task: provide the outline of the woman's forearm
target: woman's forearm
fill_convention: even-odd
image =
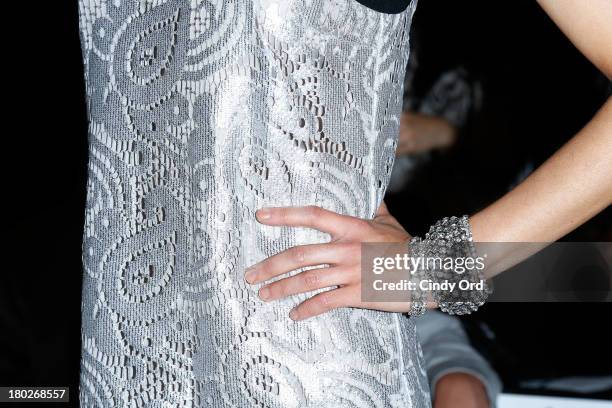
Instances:
[[[553,242],[583,223],[612,203],[612,102],[610,98],[593,119],[573,138],[543,164],[521,184],[491,205],[471,217],[474,240],[478,242]]]
[[[610,204],[612,200],[612,103],[609,99],[594,118],[572,139],[515,189],[471,218],[474,240],[482,242],[548,242],[555,241],[587,220]],[[580,51],[604,73],[610,78],[612,74],[612,30],[609,22],[612,17],[612,6],[608,0],[595,0],[588,2],[580,2],[569,0],[537,0],[543,8]]]

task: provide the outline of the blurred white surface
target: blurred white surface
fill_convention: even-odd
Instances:
[[[498,408],[612,408],[612,401],[581,399],[570,398],[548,397],[526,395],[508,394],[501,394],[498,399]]]

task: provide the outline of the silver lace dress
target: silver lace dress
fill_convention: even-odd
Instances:
[[[84,61],[89,125],[89,154],[86,216],[83,245],[82,347],[80,397],[81,406],[222,407],[404,408],[429,407],[429,392],[413,322],[400,314],[349,308],[340,309],[297,323],[288,318],[289,310],[314,292],[264,304],[257,296],[257,288],[244,282],[244,268],[292,246],[329,240],[326,234],[308,229],[261,226],[253,215],[261,206],[318,205],[341,213],[372,218],[383,197],[394,160],[408,50],[408,33],[416,1],[399,14],[384,14],[352,0],[126,0],[79,0],[80,35]]]

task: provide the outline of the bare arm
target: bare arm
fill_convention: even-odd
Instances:
[[[586,221],[612,203],[612,103],[609,99],[597,114],[580,132],[549,159],[519,186],[484,210],[474,215],[471,220],[475,240],[483,242],[548,242],[556,240]],[[571,0],[539,0],[540,4],[579,49],[608,76],[612,77],[612,4],[609,0],[591,0],[587,2]]]
[[[537,0],[540,5],[578,49],[611,80],[612,78],[612,3],[608,0],[591,0],[587,1],[567,0]]]
[[[591,122],[516,188],[471,218],[474,240],[481,242],[550,242],[556,240],[577,227],[612,203],[612,101],[609,100]]]

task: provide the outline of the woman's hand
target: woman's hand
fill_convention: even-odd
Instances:
[[[296,306],[289,314],[293,320],[300,320],[315,316],[339,307],[354,307],[396,312],[408,312],[410,306],[410,302],[361,302],[361,242],[379,242],[396,243],[407,242],[411,237],[388,211],[383,202],[374,219],[366,220],[355,217],[338,214],[315,206],[264,208],[257,211],[256,216],[259,222],[266,225],[313,228],[331,235],[331,242],[327,243],[297,246],[279,253],[247,269],[245,279],[252,284],[260,283],[300,268],[327,264],[330,266],[307,270],[293,276],[286,277],[261,287],[259,291],[260,298],[265,301],[273,301],[300,293],[306,293],[317,289],[338,286],[338,288],[319,293]]]

